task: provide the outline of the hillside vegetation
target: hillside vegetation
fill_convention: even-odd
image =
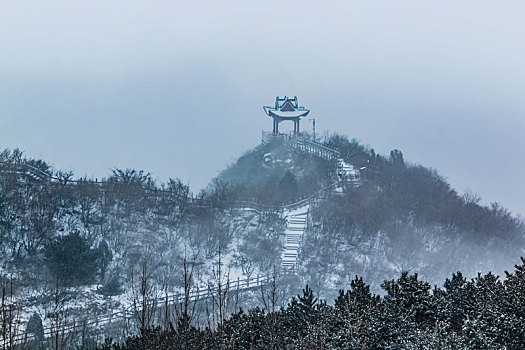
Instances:
[[[154,183],[149,173],[143,171],[114,169],[109,177],[97,182],[90,179],[75,179],[71,172],[55,171],[44,161],[25,157],[19,150],[0,152],[0,281],[7,291],[12,285],[14,295],[23,302],[23,320],[29,311],[37,313],[42,320],[51,320],[48,310],[56,307],[54,295],[59,291],[63,295],[61,309],[74,319],[90,318],[120,309],[122,302],[129,302],[133,297],[132,276],[137,277],[146,265],[149,282],[154,288],[152,295],[179,292],[184,287],[183,272],[183,260],[190,261],[195,268],[193,284],[206,288],[219,254],[231,279],[269,272],[280,259],[281,235],[284,223],[278,212],[268,209],[258,211],[230,206],[223,190],[212,190],[196,195],[190,194],[189,187],[174,178],[163,184]]]
[[[220,188],[224,188],[229,197],[255,201],[270,204],[280,204],[295,200],[312,194],[334,182],[335,172],[333,166],[329,161],[311,154],[294,149],[285,147],[281,141],[277,140],[269,144],[262,144],[247,152],[234,163],[221,172],[218,177],[214,179],[210,187],[216,191]]]
[[[0,278],[3,286],[20,300],[21,320],[27,323],[56,322],[59,309],[64,319],[82,320],[113,311],[137,297],[137,276],[147,276],[149,297],[183,291],[186,284],[184,265],[189,261],[192,267],[192,285],[203,288],[224,278],[233,280],[279,270],[286,222],[281,205],[317,194],[310,204],[307,228],[298,261],[298,273],[279,282],[280,301],[274,307],[285,306],[286,299],[308,284],[324,299],[333,300],[359,274],[370,289],[370,300],[387,297],[396,288],[387,283],[401,276],[412,284],[414,272],[430,284],[415,283],[427,294],[431,284],[439,284],[460,270],[467,279],[478,276],[478,272],[501,274],[523,254],[525,231],[523,222],[497,203],[482,205],[479,197],[470,193],[460,195],[434,170],[406,162],[401,151],[393,150],[389,156],[378,155],[371,149],[340,135],[332,135],[324,140],[325,145],[338,150],[344,161],[360,169],[362,182],[358,187],[344,186],[339,193],[328,187],[338,181],[335,164],[317,156],[284,146],[281,142],[259,145],[224,170],[200,193],[192,194],[187,185],[176,179],[157,184],[145,170],[115,169],[102,181],[75,177],[71,171],[56,171],[43,160],[25,157],[20,150],[4,150],[0,156]],[[251,308],[258,303],[252,292],[251,298],[237,300],[229,312],[238,312],[240,306]],[[317,316],[309,320],[308,327],[328,309],[337,314],[336,310],[322,303],[311,305]],[[414,327],[411,332],[441,332],[441,328],[425,327]],[[246,320],[246,315],[240,312],[230,320]],[[292,301],[286,310],[303,310]],[[271,314],[260,314],[261,320],[273,320]],[[433,315],[432,321],[453,322]],[[433,300],[432,310],[439,309],[440,301]],[[373,309],[378,312],[385,305],[380,301]],[[368,318],[366,322],[384,322]],[[216,273],[219,266],[224,274]]]
[[[335,297],[338,289],[344,287],[356,273],[365,277],[377,293],[383,280],[393,278],[403,271],[417,272],[432,283],[438,283],[460,269],[469,277],[488,270],[501,274],[522,254],[525,246],[525,231],[523,222],[499,204],[482,205],[480,197],[472,193],[458,194],[437,171],[405,161],[402,151],[394,150],[387,156],[377,154],[373,150],[343,136],[335,134],[326,138],[324,144],[339,151],[345,161],[361,169],[362,185],[355,187],[346,187],[343,193],[332,193],[328,200],[317,202],[311,209],[309,226],[301,257],[301,269],[302,283],[308,283],[329,298]],[[261,146],[245,155],[218,176],[218,182],[238,187],[240,193],[247,194],[252,198],[267,198],[271,192],[273,198],[278,198],[281,192],[288,196],[290,188],[299,196],[306,195],[335,181],[333,164],[312,155],[284,148],[277,142],[272,144]],[[288,177],[287,173],[292,173],[296,180],[279,187]],[[306,168],[301,160],[318,158]],[[288,158],[293,152],[300,155],[295,158]]]
[[[284,308],[276,309],[270,304],[248,310],[240,310],[213,328],[195,327],[179,322],[177,328],[161,327],[144,329],[140,335],[128,338],[124,344],[113,344],[110,340],[100,348],[104,350],[131,350],[148,348],[171,349],[344,349],[352,350],[367,349],[522,349],[525,342],[525,299],[525,259],[502,281],[492,274],[480,275],[469,281],[459,272],[446,279],[441,288],[433,288],[416,274],[403,273],[398,278],[385,281],[382,285],[382,295],[375,295],[361,277],[356,277],[349,282],[346,290],[340,290],[333,303],[329,304],[317,297],[315,292],[307,285],[299,295],[291,299]]]

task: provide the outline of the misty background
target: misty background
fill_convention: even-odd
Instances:
[[[525,167],[521,153],[525,148],[525,69],[525,26],[522,18],[525,8],[523,2],[445,1],[435,4],[410,1],[331,2],[295,1],[201,1],[191,2],[153,1],[72,2],[0,1],[0,148],[21,148],[30,157],[42,157],[59,169],[72,169],[77,176],[105,177],[113,167],[145,169],[164,182],[169,177],[179,177],[196,191],[205,186],[218,172],[248,149],[260,143],[260,131],[272,127],[261,106],[273,103],[275,95],[298,95],[299,103],[310,109],[319,132],[334,131],[356,138],[385,154],[395,147],[402,150],[407,160],[437,169],[460,192],[468,189],[481,195],[485,202],[497,201],[518,214],[525,214],[523,174]],[[310,129],[312,124],[305,120],[301,129]]]

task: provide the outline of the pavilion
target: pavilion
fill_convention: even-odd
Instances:
[[[263,108],[265,112],[269,117],[273,118],[273,134],[279,134],[279,123],[283,121],[293,121],[294,125],[294,129],[293,133],[296,135],[299,134],[299,122],[301,117],[307,116],[310,110],[298,105],[297,95],[293,99],[286,96],[282,97],[276,96],[275,107],[269,106],[264,106]]]

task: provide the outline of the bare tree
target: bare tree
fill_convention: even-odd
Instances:
[[[2,291],[0,307],[0,324],[1,328],[0,333],[0,339],[2,347],[2,350],[14,349],[16,340],[21,322],[20,321],[21,308],[14,296],[13,280],[11,279],[7,283],[2,280]]]
[[[178,306],[177,310],[177,314],[180,323],[179,326],[185,329],[190,326],[195,314],[195,307],[196,303],[191,301],[191,293],[193,290],[193,284],[194,262],[189,263],[186,256],[185,256],[183,260],[183,271],[184,293],[182,300]]]
[[[276,312],[280,298],[278,294],[277,285],[277,273],[276,266],[274,265],[270,281],[266,284],[261,284],[261,294],[262,298],[263,306],[268,312]]]
[[[230,289],[229,271],[224,273],[223,267],[223,263],[221,259],[221,251],[219,247],[218,253],[218,257],[216,265],[213,269],[213,277],[208,286],[208,292],[211,299],[211,311],[207,305],[206,311],[208,322],[208,327],[212,329],[216,328],[219,341],[218,347],[223,349],[223,334],[227,313],[231,310],[232,306],[231,299],[229,295]]]
[[[65,348],[66,344],[65,340],[66,322],[67,317],[66,312],[66,304],[68,297],[66,290],[60,286],[58,278],[57,278],[51,293],[51,301],[45,316],[50,320],[50,348],[57,350]]]
[[[239,248],[239,253],[234,255],[234,265],[240,267],[243,274],[249,279],[252,275],[256,267],[256,263],[252,258],[252,256],[246,247],[246,243]]]
[[[279,338],[280,329],[279,331],[279,317],[277,313],[280,297],[277,288],[277,273],[275,265],[274,266],[270,281],[266,285],[261,283],[261,293],[263,306],[267,313],[265,320],[265,327],[267,330],[269,345],[270,350],[279,348],[280,341]]]
[[[151,276],[147,269],[147,264],[144,260],[141,265],[141,269],[138,277],[138,281],[135,281],[135,274],[132,270],[131,277],[131,286],[133,298],[132,305],[135,317],[138,323],[140,332],[142,333],[152,325],[153,319],[157,306],[156,289],[151,283]]]
[[[179,339],[181,343],[181,348],[185,349],[187,348],[191,348],[191,329],[196,311],[197,300],[192,300],[191,294],[194,289],[194,281],[193,277],[194,271],[194,262],[189,263],[185,254],[183,261],[183,271],[184,293],[179,303],[175,309],[177,317],[177,330],[179,335]]]

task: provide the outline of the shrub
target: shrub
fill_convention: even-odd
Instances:
[[[76,231],[66,236],[56,238],[50,241],[45,247],[45,258],[47,266],[54,278],[58,280],[65,285],[79,285],[88,284],[93,282],[96,274],[98,264],[99,254],[98,250],[91,248],[89,243]]]

